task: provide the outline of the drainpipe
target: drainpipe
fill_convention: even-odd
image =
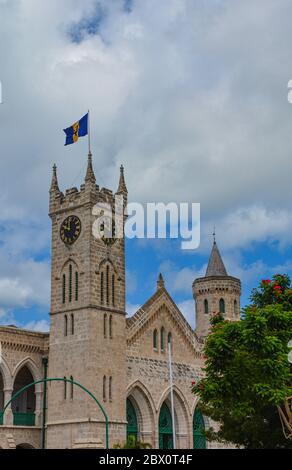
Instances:
[[[44,384],[43,399],[43,404],[42,423],[42,444],[41,448],[45,450],[45,433],[46,419],[46,415],[47,395],[47,383],[45,380]],[[44,357],[43,356],[42,361],[44,368],[44,374],[43,378],[47,380],[48,362],[48,357]]]

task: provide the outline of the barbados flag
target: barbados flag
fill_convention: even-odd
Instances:
[[[66,137],[65,146],[71,144],[72,144],[78,141],[78,138],[84,136],[88,134],[88,112],[87,114],[83,116],[80,120],[76,122],[71,126],[63,130],[65,131]]]

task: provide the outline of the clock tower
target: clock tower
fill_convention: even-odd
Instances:
[[[52,222],[51,319],[49,357],[49,377],[71,378],[83,385],[97,398],[104,408],[109,418],[110,446],[126,439],[126,361],[125,278],[125,251],[124,238],[95,237],[93,228],[96,218],[96,207],[103,203],[114,209],[116,195],[122,196],[124,208],[127,202],[127,190],[122,166],[118,189],[115,195],[111,190],[99,187],[96,183],[91,152],[88,156],[87,170],[84,182],[79,189],[75,188],[67,189],[65,193],[60,191],[57,178],[56,166],[54,166],[50,193],[49,215]],[[52,382],[48,386],[47,448],[75,448],[81,441],[84,445],[100,441],[105,447],[105,419],[95,403],[81,388],[60,382]],[[122,226],[126,218],[122,214]]]

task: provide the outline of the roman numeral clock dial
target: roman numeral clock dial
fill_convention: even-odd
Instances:
[[[68,217],[62,222],[60,229],[60,237],[63,242],[67,245],[72,245],[78,238],[81,232],[81,222],[80,220],[77,216],[73,215]]]

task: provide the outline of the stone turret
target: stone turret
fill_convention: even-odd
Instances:
[[[207,336],[210,325],[210,316],[221,311],[225,318],[233,321],[240,319],[240,306],[241,284],[240,280],[234,277],[228,275],[222,259],[214,235],[214,241],[205,276],[201,278],[197,278],[193,284],[193,294],[196,306],[196,332],[198,336]]]

